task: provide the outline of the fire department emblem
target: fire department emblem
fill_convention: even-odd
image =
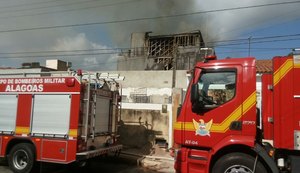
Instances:
[[[203,119],[200,119],[198,123],[197,121],[193,119],[193,121],[194,127],[196,131],[195,130],[195,135],[206,136],[210,136],[210,131],[213,121],[213,120],[208,121],[210,122],[205,123]]]

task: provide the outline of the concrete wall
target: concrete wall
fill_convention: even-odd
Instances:
[[[154,135],[154,138],[165,139],[169,143],[172,132],[171,125],[170,127],[172,120],[172,104],[159,104],[137,103],[122,103],[122,111],[121,118],[120,118],[123,122],[124,123],[128,125],[138,125],[146,127],[146,129]],[[131,140],[135,140],[137,139],[133,139]]]
[[[144,32],[140,32],[142,33],[132,33],[131,36],[131,53],[130,51],[131,55],[130,55],[131,57],[138,56],[142,56],[146,55],[147,52],[146,47],[147,47],[146,44],[146,39],[148,34]]]
[[[131,88],[122,88],[122,102],[129,103],[150,103],[163,104],[167,104],[171,102],[172,90],[171,88],[148,88],[144,87],[134,88],[129,87]],[[136,100],[138,99],[134,96],[145,97],[144,99]]]
[[[187,73],[185,70],[176,71],[176,89],[177,87],[176,97],[173,98],[173,90],[172,85],[173,75],[173,71],[112,71],[108,73],[117,73],[125,77],[125,81],[119,81],[122,89],[122,97],[121,112],[119,132],[121,141],[125,146],[136,147],[142,147],[151,148],[155,141],[155,139],[164,139],[171,147],[173,139],[173,131],[172,126],[174,117],[176,117],[177,107],[180,104],[182,96],[182,89],[186,89],[188,84]],[[135,100],[136,96],[144,97],[144,99]],[[176,102],[176,108],[172,105]]]
[[[111,71],[108,73],[115,73],[120,74],[120,75],[125,77],[125,81],[119,81],[120,85],[121,84],[122,88],[140,88],[138,87],[147,88],[172,88],[172,83],[173,71]],[[175,88],[186,88],[188,84],[188,81],[186,76],[188,71],[184,70],[177,70],[176,73],[176,79]]]

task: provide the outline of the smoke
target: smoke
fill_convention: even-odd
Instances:
[[[152,35],[171,34],[188,32],[200,30],[206,43],[214,43],[207,46],[214,46],[220,41],[255,36],[257,30],[268,30],[272,26],[294,20],[300,18],[299,8],[299,4],[285,4],[273,6],[267,6],[252,8],[238,8],[242,7],[257,6],[265,4],[289,2],[285,0],[179,0],[115,0],[113,3],[109,0],[101,0],[97,1],[89,1],[76,5],[59,5],[68,2],[54,1],[46,4],[40,3],[38,7],[53,5],[58,5],[54,8],[42,8],[38,10],[19,11],[11,8],[12,13],[3,12],[1,7],[0,12],[2,11],[0,31],[4,30],[41,27],[42,26],[50,26],[98,22],[121,21],[127,22],[115,22],[98,25],[76,27],[72,28],[62,28],[43,30],[37,30],[21,32],[0,33],[0,52],[25,52],[50,50],[62,50],[107,49],[116,47],[121,48],[129,48],[130,44],[130,37],[132,32],[146,32],[153,31]],[[108,51],[97,55],[75,56],[57,57],[60,59],[71,61],[77,67],[83,66],[90,70],[103,69],[115,69],[116,65],[116,56]],[[49,58],[18,58],[0,58],[1,66],[13,66],[17,67],[23,62],[37,61],[42,62]],[[17,1],[2,2],[3,7],[7,5],[19,5]],[[51,13],[56,10],[70,10],[64,13]],[[42,15],[30,15],[39,12],[47,12]],[[104,4],[116,4],[107,6],[99,7]],[[21,16],[25,17],[18,17],[10,18],[11,15]],[[31,8],[31,6],[22,7],[22,9]],[[219,10],[234,8],[236,10]],[[134,20],[134,19],[148,18],[144,20]],[[19,56],[17,55],[0,55],[3,56]],[[34,3],[35,1],[30,1],[35,8]],[[82,10],[72,10],[77,8]]]
[[[212,13],[204,14],[207,15],[202,22],[206,25],[202,30],[208,41],[212,41],[213,42],[231,39],[235,39],[241,36],[245,38],[249,37],[253,34],[255,35],[254,31],[270,27],[272,25],[283,23],[287,21],[295,19],[300,17],[300,13],[298,13],[299,8],[298,3],[295,7],[295,4],[261,6],[259,5],[267,4],[282,3],[285,1],[273,0],[246,0],[242,1],[228,0],[230,1],[211,0],[209,4],[203,3],[201,8],[204,12],[207,8],[208,10],[221,9],[231,9],[235,8],[235,10],[226,10]],[[214,7],[212,8],[211,4],[214,4]],[[251,7],[249,8],[243,8],[245,7]]]
[[[154,35],[188,32],[196,30],[200,30],[206,42],[211,42],[213,43],[224,40],[235,39],[241,37],[248,37],[256,33],[252,32],[258,29],[263,29],[272,25],[282,23],[288,20],[292,20],[300,16],[298,4],[287,4],[263,6],[259,7],[261,5],[266,4],[281,3],[285,1],[279,0],[223,0],[157,0],[149,1],[143,0],[133,4],[116,8],[113,12],[112,18],[116,20],[154,17],[159,16],[170,16],[180,14],[192,14],[172,18],[172,17],[149,20],[128,22],[108,25],[108,29],[110,32],[115,43],[121,45],[129,41],[129,35],[133,32],[141,32],[152,31]],[[246,7],[251,7],[252,6],[257,6],[250,8],[243,8]],[[214,44],[209,45],[214,47]]]

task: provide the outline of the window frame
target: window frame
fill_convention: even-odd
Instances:
[[[203,74],[208,73],[216,73],[233,72],[235,75],[235,81],[234,79],[235,84],[234,87],[235,85],[234,93],[232,97],[230,98],[232,99],[230,99],[225,102],[221,104],[216,104],[214,105],[205,103],[204,108],[213,109],[217,107],[221,106],[229,102],[235,98],[236,97],[237,89],[237,80],[238,76],[237,71],[239,71],[235,68],[221,68],[217,69],[205,68],[200,68],[201,70],[200,74],[196,82],[198,84],[200,80],[203,75]]]

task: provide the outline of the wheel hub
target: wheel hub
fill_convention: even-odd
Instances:
[[[227,169],[226,170],[224,173],[253,173],[251,169],[243,165],[234,165],[232,166]]]
[[[27,151],[22,150],[18,150],[20,151],[15,152],[13,156],[13,161],[14,167],[20,170],[25,169],[28,164],[28,160],[29,158],[27,153],[25,152]]]

